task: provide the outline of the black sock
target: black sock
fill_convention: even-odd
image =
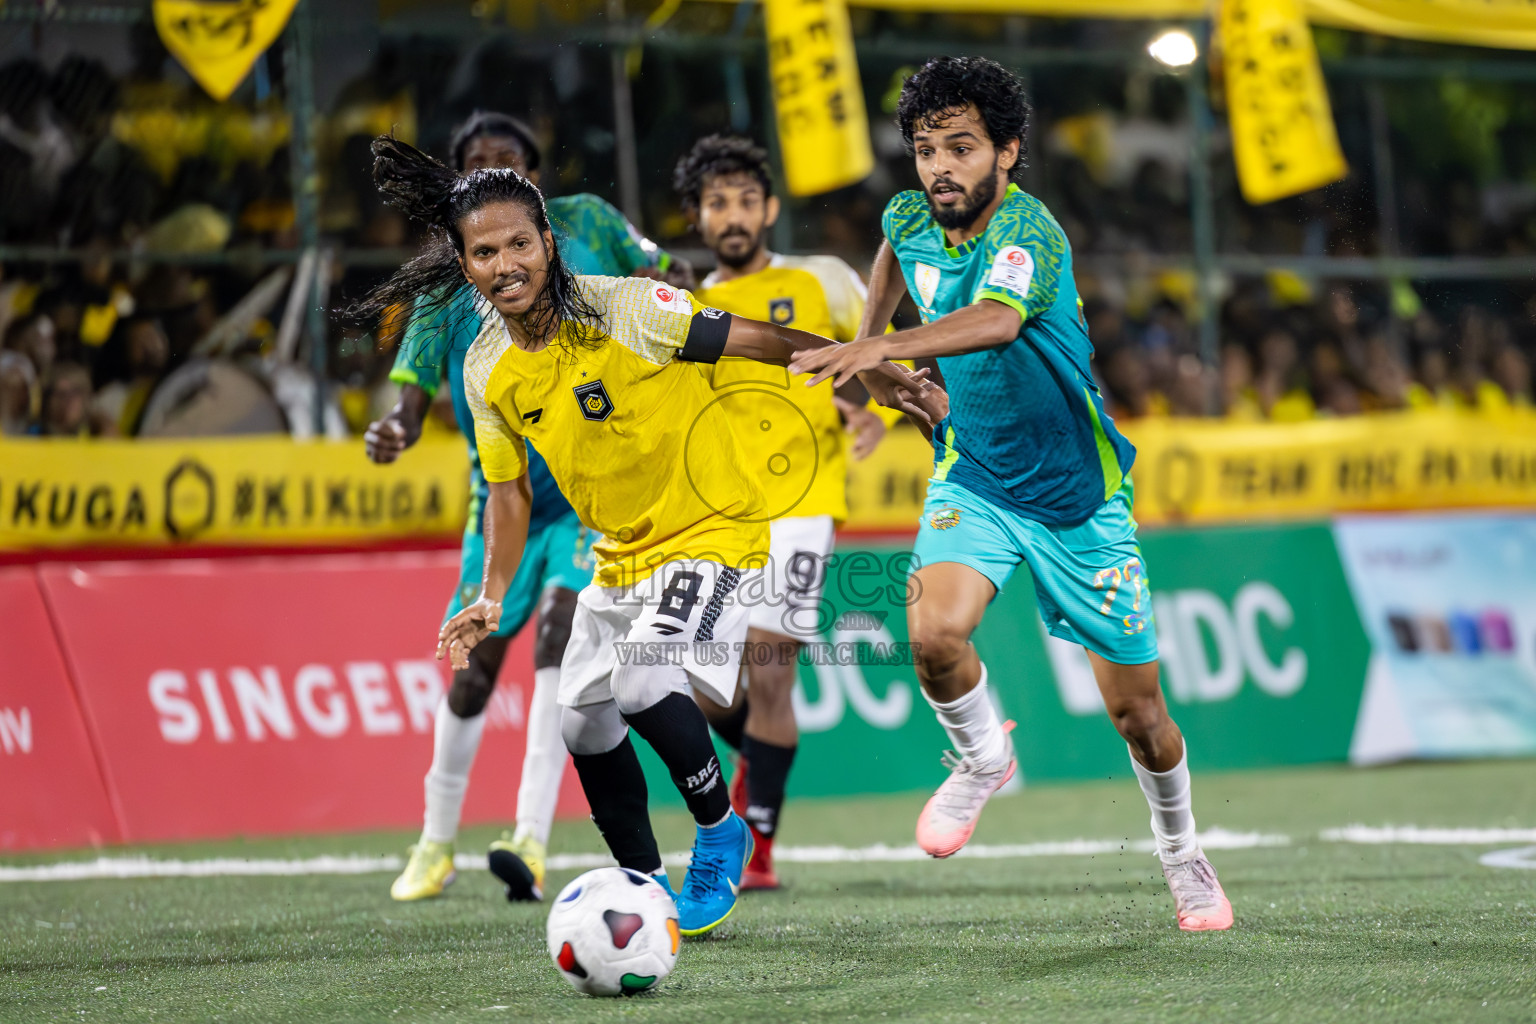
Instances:
[[[642,768],[630,737],[627,733],[622,742],[612,751],[595,755],[573,754],[573,761],[591,810],[591,817],[620,866],[648,874],[658,871],[662,863],[648,816],[648,795]]]
[[[747,782],[748,804],[745,818],[764,838],[772,838],[776,831],[778,818],[784,801],[787,780],[798,747],[774,745],[745,734],[741,752],[747,763]]]
[[[665,764],[697,823],[712,826],[725,817],[730,809],[729,799],[703,712],[690,697],[673,692],[651,707],[624,717],[631,727],[652,746]]]
[[[748,715],[748,699],[744,697],[740,704],[718,720],[711,720],[710,724],[717,736],[733,749],[739,751],[743,748],[745,723]]]

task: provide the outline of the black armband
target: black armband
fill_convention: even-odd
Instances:
[[[730,328],[731,314],[711,307],[706,307],[695,313],[691,319],[689,331],[684,345],[676,357],[681,360],[704,363],[716,363],[724,352]]]

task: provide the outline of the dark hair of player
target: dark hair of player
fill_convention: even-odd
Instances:
[[[436,159],[390,136],[379,136],[372,144],[375,183],[387,203],[411,218],[427,223],[434,234],[424,250],[348,312],[352,318],[384,328],[403,327],[414,311],[415,300],[424,295],[440,296],[445,304],[461,289],[469,288],[460,260],[465,246],[459,226],[463,219],[492,203],[513,203],[523,209],[541,234],[551,229],[542,194],[530,180],[507,168],[484,169],[462,177]],[[594,344],[602,325],[601,313],[582,297],[557,247],[549,247],[547,281],[523,321],[534,338],[550,338],[563,322],[577,327],[572,337],[580,344]]]
[[[772,183],[766,150],[750,139],[739,136],[712,134],[698,140],[689,152],[679,160],[674,171],[673,186],[685,209],[697,209],[704,187],[709,179],[742,175],[753,177],[761,184],[765,197],[772,195]]]
[[[904,83],[897,105],[896,121],[909,155],[914,151],[914,131],[919,122],[933,128],[941,126],[947,118],[962,113],[970,103],[975,105],[994,145],[999,146],[1014,138],[1019,139],[1019,156],[1009,175],[1012,180],[1021,180],[1025,162],[1027,138],[1032,112],[1021,79],[997,63],[982,57],[940,57],[928,61]]]
[[[456,128],[449,143],[450,165],[455,171],[463,171],[465,151],[472,140],[484,136],[495,136],[513,138],[522,150],[526,159],[526,170],[531,172],[539,168],[541,160],[541,153],[532,131],[523,121],[504,113],[489,111],[475,111],[465,122]]]

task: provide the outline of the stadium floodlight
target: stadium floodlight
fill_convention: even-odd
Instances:
[[[1195,40],[1189,32],[1183,29],[1170,29],[1161,33],[1151,40],[1147,48],[1149,55],[1161,63],[1170,67],[1184,67],[1193,63],[1198,57],[1198,48]]]

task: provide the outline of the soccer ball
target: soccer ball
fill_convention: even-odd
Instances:
[[[673,971],[681,939],[675,903],[664,887],[650,876],[628,869],[613,867],[589,871],[568,884],[555,900],[547,921],[547,948],[562,977],[577,990],[590,995],[631,995],[654,988]]]

